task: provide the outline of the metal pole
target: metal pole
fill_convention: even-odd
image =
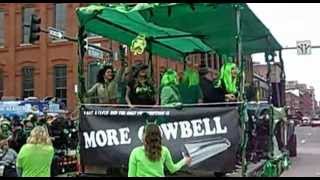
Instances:
[[[284,62],[282,56],[282,50],[279,50],[279,57],[281,69],[281,74],[280,81],[281,89],[280,87],[281,91],[281,106],[284,106],[286,102],[286,94],[285,92],[286,76],[284,68]]]
[[[88,46],[102,51],[110,54],[114,53],[111,51],[113,50],[109,50],[98,46],[92,44],[88,44]],[[63,38],[69,41],[74,42],[78,42],[78,38],[65,35],[64,34]],[[40,32],[47,33],[48,35],[49,31],[46,29],[42,28],[40,28]],[[25,24],[24,26],[26,27],[30,27],[30,25]]]
[[[282,50],[286,50],[297,49],[297,47],[286,47],[284,48],[280,49]],[[311,46],[311,48],[320,48],[320,45],[315,45],[317,46]]]
[[[244,100],[244,85],[245,81],[244,72],[242,58],[242,47],[241,26],[241,8],[239,4],[237,4],[236,6],[235,4],[236,12],[236,25],[237,29],[236,40],[236,51],[237,59],[240,63],[240,72],[241,70],[240,79],[241,81],[239,85],[240,86],[239,90],[240,90],[239,98],[240,102]],[[247,172],[246,151],[247,141],[246,122],[246,118],[245,114],[246,114],[245,104],[241,104],[240,107],[240,112],[241,132],[241,141],[240,154],[242,165],[242,169],[241,173],[243,177],[247,177]]]

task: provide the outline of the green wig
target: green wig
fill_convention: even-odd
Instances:
[[[222,81],[223,81],[227,92],[230,93],[236,93],[237,91],[236,82],[237,84],[237,78],[232,79],[232,69],[236,67],[236,64],[227,62],[229,63],[222,64],[224,65],[221,68],[218,80],[216,86],[217,87],[221,87]]]
[[[199,83],[199,74],[198,72],[187,67],[186,66],[186,71],[185,69],[182,81],[183,83],[188,85],[189,86],[198,85]]]
[[[168,69],[164,74],[161,80],[161,86],[176,85],[178,85],[178,80],[176,71],[172,69]]]

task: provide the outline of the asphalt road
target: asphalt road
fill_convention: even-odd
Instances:
[[[292,159],[292,164],[289,170],[285,171],[281,176],[282,177],[320,177],[320,127],[311,127],[305,126],[303,127],[298,127],[296,128],[297,140],[297,149],[298,153],[297,157],[293,158]]]

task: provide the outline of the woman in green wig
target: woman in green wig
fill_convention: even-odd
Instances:
[[[185,70],[180,78],[179,90],[180,90],[182,101],[183,104],[193,104],[202,103],[202,92],[200,86],[200,79],[198,71],[196,69],[190,60],[186,62],[187,64],[185,65],[187,65]]]
[[[172,70],[173,69],[168,69],[164,74],[161,80],[161,88],[162,86],[161,93],[161,105],[174,106],[181,104],[181,98],[180,93],[178,87],[178,79],[176,71]]]
[[[230,101],[236,101],[237,99],[238,90],[237,87],[237,75],[238,71],[236,65],[236,64],[228,62],[221,67],[219,77],[217,81],[215,86],[216,88],[220,88],[222,93],[221,95],[224,96],[225,101],[229,102]]]

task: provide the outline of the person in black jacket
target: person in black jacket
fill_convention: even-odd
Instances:
[[[224,102],[224,92],[219,88],[215,88],[214,85],[214,80],[216,80],[217,76],[217,72],[213,70],[209,70],[208,68],[204,67],[203,67],[199,69],[200,81],[200,86],[202,91],[203,97],[203,103],[207,103]]]

